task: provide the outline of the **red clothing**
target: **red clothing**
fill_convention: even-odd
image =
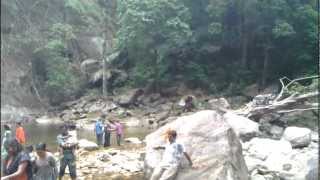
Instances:
[[[18,127],[16,130],[16,138],[20,144],[25,144],[26,140],[25,133],[23,127]]]

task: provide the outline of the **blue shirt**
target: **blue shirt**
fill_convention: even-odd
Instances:
[[[103,132],[103,126],[101,121],[99,119],[95,124],[95,132],[98,136],[98,134],[102,134]]]

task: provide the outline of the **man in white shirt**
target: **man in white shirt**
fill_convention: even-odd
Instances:
[[[158,167],[155,168],[150,180],[173,180],[176,176],[178,172],[181,160],[183,156],[184,155],[187,159],[189,161],[189,165],[192,166],[192,162],[189,155],[187,154],[183,145],[176,142],[177,133],[173,130],[169,130],[167,133],[168,144],[164,147],[158,146],[160,147],[155,147],[153,148],[157,150],[161,149],[165,149],[162,160]]]

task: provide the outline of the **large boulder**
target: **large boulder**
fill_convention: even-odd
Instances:
[[[97,144],[93,142],[89,141],[85,139],[82,139],[77,142],[80,144],[78,144],[80,148],[81,148],[85,150],[90,151],[97,150],[99,148]]]
[[[259,124],[245,117],[234,114],[235,113],[227,112],[229,113],[224,114],[224,118],[226,119],[228,124],[233,128],[236,133],[243,141],[247,141],[256,136],[259,134]]]
[[[307,128],[293,127],[287,127],[285,130],[283,135],[283,139],[290,141],[290,142],[294,148],[304,147],[309,145],[311,141],[311,130]]]
[[[281,155],[289,153],[293,150],[292,149],[291,145],[288,141],[282,140],[281,141],[264,138],[253,138],[252,140],[248,142],[247,147],[248,154],[252,157],[259,159],[263,161],[267,159],[269,156],[270,155],[275,153]]]
[[[225,109],[229,109],[230,108],[230,104],[228,102],[225,98],[220,98],[216,99],[212,99],[208,101],[208,102],[212,109],[214,109],[221,108],[221,107]]]
[[[135,103],[138,97],[142,95],[145,92],[141,89],[133,89],[126,92],[126,93],[121,95],[118,100],[118,104],[122,106],[127,107]]]
[[[145,176],[148,178],[152,175],[153,168],[159,164],[161,160],[162,153],[153,149],[153,147],[161,145],[162,147],[166,143],[162,135],[169,129],[173,129],[177,131],[177,140],[184,145],[188,154],[190,155],[194,165],[200,167],[196,169],[187,168],[186,162],[183,158],[182,167],[176,179],[179,180],[192,180],[196,179],[201,180],[214,180],[223,179],[246,180],[248,179],[248,171],[242,154],[242,150],[240,142],[233,130],[224,118],[215,111],[205,110],[207,111],[201,111],[188,116],[179,117],[178,119],[162,127],[153,133],[148,135],[146,139]]]
[[[100,61],[93,59],[87,59],[83,61],[80,66],[82,72],[86,74],[91,74],[96,72],[101,68],[101,64]]]

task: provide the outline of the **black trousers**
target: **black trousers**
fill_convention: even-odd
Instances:
[[[104,142],[104,147],[106,147],[110,146],[110,142],[111,134],[110,132],[105,132],[105,135],[104,139],[105,137]]]

